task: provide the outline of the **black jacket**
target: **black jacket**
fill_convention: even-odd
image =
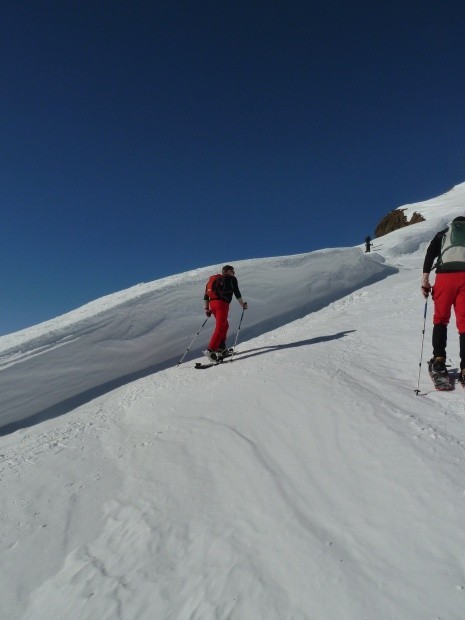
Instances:
[[[430,243],[427,250],[424,261],[423,268],[423,273],[430,273],[432,269],[435,260],[440,254],[441,250],[442,240],[444,236],[448,229],[444,229],[436,234]]]

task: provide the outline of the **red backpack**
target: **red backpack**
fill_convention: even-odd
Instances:
[[[210,301],[218,299],[220,300],[224,299],[224,294],[226,290],[226,282],[225,275],[221,274],[215,274],[210,277],[207,283],[206,288],[206,293]]]

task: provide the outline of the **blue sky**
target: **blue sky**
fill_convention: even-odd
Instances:
[[[438,195],[465,180],[465,6],[462,0],[437,2],[257,1],[136,2],[42,1],[32,3],[19,0],[3,5],[0,32],[0,127],[1,283],[0,335],[52,318],[99,297],[137,284],[202,266],[256,257],[285,255],[360,243],[390,209]]]

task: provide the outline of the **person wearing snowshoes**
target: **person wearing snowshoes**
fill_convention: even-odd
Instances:
[[[429,369],[432,376],[448,376],[446,365],[447,328],[450,319],[452,305],[454,309],[457,328],[459,333],[460,353],[460,381],[465,384],[465,217],[459,216],[452,221],[449,227],[437,233],[430,243],[424,260],[421,290],[425,300],[431,291],[434,305],[432,343],[433,349],[433,356],[429,363]],[[428,280],[436,258],[436,276],[433,288]]]
[[[221,274],[216,274],[210,277],[207,283],[204,296],[204,302],[205,312],[208,318],[212,313],[215,318],[216,324],[207,349],[204,353],[208,358],[215,362],[220,362],[233,352],[226,348],[226,339],[229,326],[228,319],[229,307],[234,295],[243,309],[247,309],[247,302],[242,299],[234,269],[231,265],[225,265],[222,269]]]

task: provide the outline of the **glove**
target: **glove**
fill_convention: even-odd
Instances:
[[[243,302],[242,307],[245,311],[248,307],[248,306],[247,302]]]
[[[424,273],[422,277],[421,290],[422,294],[425,299],[427,299],[432,288],[430,283],[429,282],[429,275],[428,273]]]
[[[207,317],[210,317],[212,315],[212,311],[208,308],[205,308],[205,313]]]

